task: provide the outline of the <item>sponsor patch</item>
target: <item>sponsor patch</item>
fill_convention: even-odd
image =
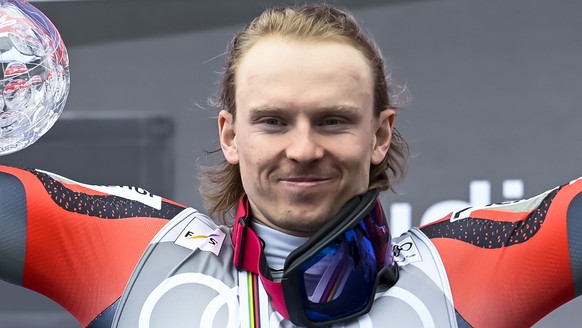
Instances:
[[[225,237],[225,233],[218,228],[214,229],[198,219],[193,219],[180,234],[174,243],[192,250],[201,249],[199,250],[211,252],[218,256]]]
[[[405,265],[411,263],[423,261],[418,250],[411,237],[407,237],[402,240],[398,243],[393,246],[394,257],[395,261],[401,264],[401,265]]]

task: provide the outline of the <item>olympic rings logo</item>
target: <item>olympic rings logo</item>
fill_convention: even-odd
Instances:
[[[163,296],[173,288],[186,284],[201,284],[209,287],[215,290],[218,294],[212,301],[207,304],[200,320],[199,327],[212,327],[215,318],[219,309],[226,304],[229,312],[227,328],[235,328],[239,326],[239,317],[238,286],[230,288],[223,282],[213,277],[199,273],[183,273],[167,278],[152,291],[143,304],[139,317],[138,328],[150,328],[150,322],[153,311],[156,305]]]

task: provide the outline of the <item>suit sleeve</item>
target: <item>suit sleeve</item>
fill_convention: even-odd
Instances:
[[[582,179],[578,179],[529,199],[508,203],[494,204],[481,208],[471,208],[452,213],[443,219],[421,228],[437,248],[445,266],[450,283],[455,307],[463,321],[474,327],[529,327],[559,306],[582,294]]]
[[[183,210],[184,206],[148,193],[144,189],[116,186],[92,186],[80,184],[47,172],[0,166],[0,279],[38,292],[52,299],[68,311],[84,326],[97,327],[93,323],[119,299],[136,264],[152,238],[170,219]]]

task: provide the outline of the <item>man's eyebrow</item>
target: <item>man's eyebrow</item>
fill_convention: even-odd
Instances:
[[[318,109],[323,113],[328,113],[332,114],[335,113],[342,114],[357,113],[361,111],[360,107],[345,105],[339,105],[335,106],[325,107]]]
[[[282,109],[277,107],[269,106],[258,106],[260,107],[255,107],[250,109],[250,112],[252,115],[261,114],[277,113],[281,111],[282,111]]]

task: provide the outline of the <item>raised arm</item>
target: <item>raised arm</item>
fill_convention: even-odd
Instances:
[[[455,308],[465,322],[474,327],[529,327],[559,306],[582,294],[582,178],[529,199],[501,204],[495,204],[481,208],[471,208],[455,212],[441,220],[423,227],[422,230],[436,246],[445,265],[452,291]]]
[[[46,172],[0,166],[0,279],[38,292],[57,302],[74,316],[84,327],[108,327],[115,309],[115,303],[121,295],[134,267],[150,241],[166,222],[184,209],[182,205],[163,199],[138,188],[115,186],[92,186],[80,184]]]

